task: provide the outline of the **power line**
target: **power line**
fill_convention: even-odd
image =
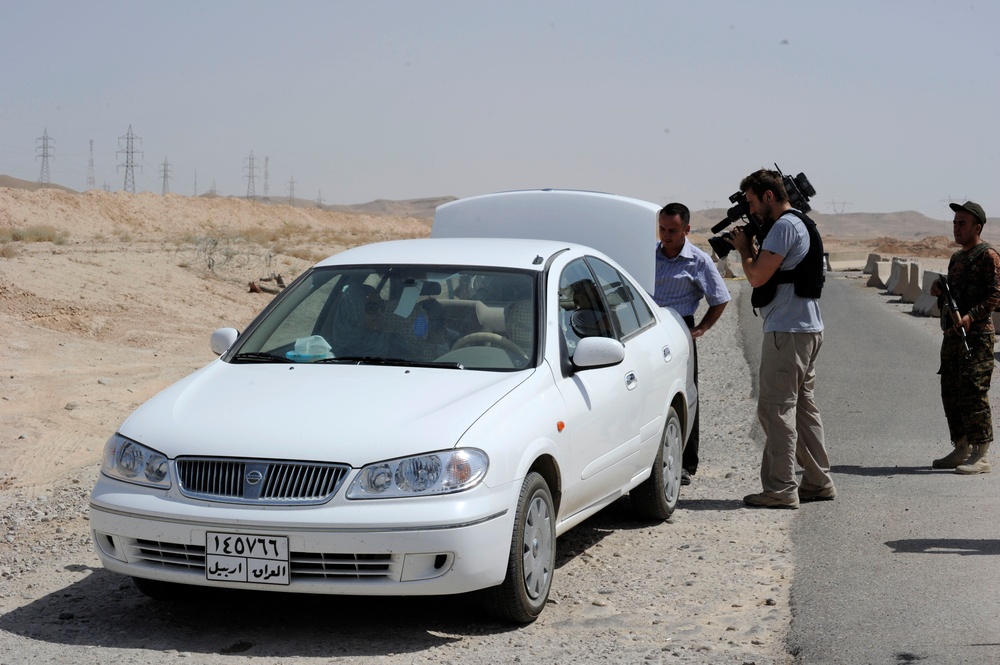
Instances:
[[[118,154],[124,152],[126,157],[125,163],[119,165],[119,169],[125,167],[124,191],[131,193],[135,193],[134,169],[136,165],[134,158],[135,152],[134,145],[136,140],[141,141],[141,137],[136,137],[133,133],[132,127],[130,124],[127,134],[119,138],[120,143],[123,139],[127,142],[125,150],[119,150]],[[142,169],[141,163],[138,168]],[[143,153],[139,151],[140,156]]]
[[[47,127],[43,132],[43,136],[35,140],[41,142],[41,146],[36,147],[36,150],[41,149],[41,156],[42,162],[40,175],[38,180],[39,184],[49,184],[51,181],[48,161],[51,154],[49,149],[51,140],[47,133]]]

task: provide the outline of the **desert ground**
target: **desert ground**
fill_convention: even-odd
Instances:
[[[208,344],[211,331],[224,325],[242,329],[271,298],[280,277],[287,284],[314,261],[347,247],[385,239],[426,236],[431,226],[426,207],[396,205],[373,211],[324,210],[233,199],[0,187],[0,335],[6,346],[0,357],[0,662],[171,662],[180,655],[190,662],[352,662],[357,663],[622,662],[789,663],[782,642],[791,618],[788,594],[794,563],[786,514],[732,509],[732,500],[756,489],[759,453],[750,431],[754,416],[750,377],[737,342],[735,323],[725,317],[701,342],[705,462],[674,516],[665,524],[636,523],[618,503],[559,540],[559,567],[550,605],[536,623],[516,630],[479,623],[460,602],[406,603],[322,601],[278,603],[266,617],[236,613],[219,623],[208,607],[166,608],[142,596],[124,579],[102,571],[88,539],[87,498],[106,439],[132,410],[167,385],[214,359]],[[861,235],[854,227],[840,239],[831,231],[837,220],[823,220],[827,248],[942,258],[954,251],[949,237],[931,232],[915,238],[913,218],[901,218]],[[315,612],[340,612],[351,609],[333,633]],[[730,289],[740,298],[744,285],[736,279]],[[692,238],[703,246],[706,233],[699,228]],[[384,619],[396,629],[387,636]]]

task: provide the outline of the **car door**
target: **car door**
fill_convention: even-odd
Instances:
[[[558,388],[566,405],[566,425],[571,438],[565,459],[562,516],[569,516],[596,504],[607,503],[615,499],[633,475],[629,458],[634,456],[640,444],[640,416],[642,409],[642,394],[638,387],[634,362],[627,347],[624,361],[614,366],[576,370],[572,367],[572,356],[579,339],[594,335],[619,339],[620,332],[600,286],[586,260],[577,258],[566,265],[559,277],[557,298],[550,299],[549,308],[555,308],[564,361],[557,379]]]
[[[669,401],[671,380],[684,364],[682,350],[671,347],[648,304],[639,294],[639,288],[623,273],[601,259],[590,257],[587,261],[596,277],[626,349],[626,356],[636,380],[634,394],[639,401],[638,424],[642,454],[632,456],[632,473],[636,474],[650,466],[660,441],[666,407]]]

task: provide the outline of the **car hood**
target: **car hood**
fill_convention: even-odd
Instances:
[[[173,385],[146,402],[122,424],[119,433],[155,449],[169,457],[196,455],[344,462],[356,467],[374,461],[453,447],[472,423],[530,375],[532,370],[513,373],[446,369],[317,364],[233,364],[218,360]]]

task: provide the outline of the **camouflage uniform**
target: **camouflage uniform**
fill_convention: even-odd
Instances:
[[[940,368],[942,401],[952,441],[957,441],[964,436],[971,445],[992,443],[993,431],[989,392],[994,363],[993,351],[995,336],[992,313],[1000,304],[1000,254],[986,243],[981,243],[968,251],[960,250],[951,257],[948,270],[948,282],[961,314],[969,314],[973,320],[967,339],[972,354],[966,355],[961,338],[953,329],[953,322],[947,307],[942,306],[942,326],[944,333],[941,349],[941,364]]]

